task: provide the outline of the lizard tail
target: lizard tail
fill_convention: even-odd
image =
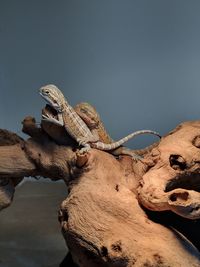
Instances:
[[[123,138],[118,141],[114,142],[110,144],[106,144],[102,142],[99,141],[95,143],[91,143],[91,147],[96,148],[102,150],[112,150],[117,148],[132,138],[138,135],[145,134],[152,134],[157,136],[161,138],[161,136],[157,132],[149,130],[142,130],[134,132]]]

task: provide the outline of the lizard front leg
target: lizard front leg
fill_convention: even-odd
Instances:
[[[63,117],[62,119],[62,114],[58,113],[58,119],[52,117],[52,116],[47,114],[47,115],[42,114],[42,120],[45,121],[55,124],[59,126],[64,126]]]

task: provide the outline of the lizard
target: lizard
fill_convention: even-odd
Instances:
[[[145,134],[150,133],[148,134],[153,134],[161,137],[157,132],[149,130],[142,130],[134,132],[116,142],[112,142],[108,144],[100,141],[97,131],[91,131],[87,125],[69,104],[62,93],[55,85],[50,84],[40,88],[39,92],[42,97],[47,101],[50,106],[54,108],[57,112],[58,119],[50,117],[46,115],[42,115],[42,119],[64,127],[70,136],[81,146],[83,146],[80,151],[80,153],[86,152],[91,148],[95,148],[101,150],[107,151],[115,149],[121,146],[121,145],[137,135]]]
[[[96,110],[92,105],[86,102],[84,102],[77,104],[74,108],[74,109],[87,125],[91,131],[95,128],[97,132],[99,137],[99,140],[105,143],[110,143],[114,142],[106,130],[98,112]],[[119,147],[114,150],[111,151],[112,154],[116,156],[123,155],[128,155],[134,158],[140,158],[146,153],[150,151],[158,145],[159,141],[148,146],[143,149],[139,149],[135,150],[122,146]]]

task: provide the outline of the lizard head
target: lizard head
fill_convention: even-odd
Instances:
[[[64,95],[62,93],[55,85],[50,84],[45,86],[44,86],[39,89],[39,92],[42,97],[47,101],[49,105],[53,107],[57,112],[62,112],[63,107],[66,101]]]
[[[84,120],[86,124],[90,126],[90,128],[94,129],[98,127],[100,121],[100,117],[95,108],[88,103],[84,102],[80,103],[75,106],[75,109],[79,116]]]

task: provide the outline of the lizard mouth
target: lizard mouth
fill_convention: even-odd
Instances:
[[[40,92],[40,94],[45,101],[46,101],[48,105],[52,107],[52,109],[56,110],[57,112],[57,114],[60,110],[60,107],[57,102],[56,100],[53,100],[47,96]]]
[[[47,104],[46,103],[45,110],[52,115],[54,116],[52,117],[56,117],[58,114],[57,110],[52,107],[51,105]]]
[[[199,169],[192,173],[185,173],[178,176],[170,180],[167,184],[165,190],[165,192],[169,192],[175,189],[182,188],[180,189],[193,190],[200,193],[200,169]]]

